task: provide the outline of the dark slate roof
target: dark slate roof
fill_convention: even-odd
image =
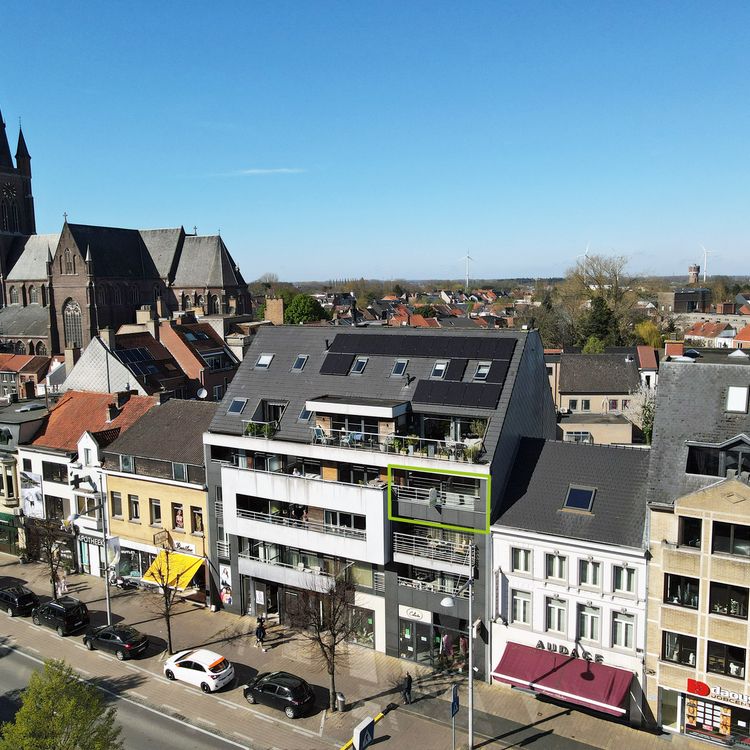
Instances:
[[[159,275],[156,267],[138,230],[75,224],[68,223],[68,227],[82,256],[85,257],[90,250],[95,275],[115,278],[140,279],[153,279]]]
[[[139,419],[123,434],[109,446],[108,452],[197,465],[203,465],[203,446],[202,435],[208,428],[217,406],[215,403],[172,399],[148,412]]]
[[[749,386],[746,359],[734,360],[726,357],[722,364],[667,361],[663,363],[660,369],[652,445],[652,458],[648,484],[649,502],[661,504],[673,504],[675,500],[689,493],[703,488],[718,481],[717,477],[690,475],[685,473],[688,448],[686,440],[718,445],[742,433],[750,435],[750,414],[725,412],[728,386]]]
[[[196,236],[188,235],[185,239],[175,275],[174,287],[212,287],[245,285],[239,269],[231,257],[220,236]]]
[[[181,228],[144,230],[140,230],[140,234],[146,247],[161,278],[168,278],[172,276],[176,262],[184,237],[184,230]]]
[[[646,510],[645,490],[650,451],[642,449],[569,443],[522,437],[496,525],[581,540],[638,548],[643,547]],[[562,510],[570,484],[596,488],[591,513]]]
[[[559,389],[560,393],[571,394],[577,393],[584,394],[631,393],[639,387],[640,379],[636,361],[626,361],[626,355],[616,354],[570,354],[564,353],[561,357]]]
[[[38,304],[23,306],[19,304],[15,304],[0,309],[0,337],[46,337],[49,332],[49,308]]]
[[[7,138],[5,122],[2,117],[2,113],[0,113],[0,167],[14,169],[14,165],[11,156],[9,144]]]
[[[48,253],[54,253],[60,238],[60,233],[54,234],[31,235],[19,242],[13,257],[9,259],[7,279],[11,281],[21,281],[38,280],[47,281],[47,265]]]

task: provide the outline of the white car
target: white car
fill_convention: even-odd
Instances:
[[[234,679],[235,674],[233,665],[223,656],[215,652],[204,649],[194,649],[180,652],[169,658],[164,665],[164,674],[170,680],[180,680],[200,687],[204,693],[214,692],[229,683]]]

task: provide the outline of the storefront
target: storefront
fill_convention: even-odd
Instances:
[[[100,577],[103,575],[104,567],[104,540],[103,536],[96,536],[95,533],[87,532],[78,534],[79,559],[83,572]]]
[[[182,597],[206,605],[206,574],[205,565],[206,561],[204,557],[173,550],[161,549],[150,566],[142,575],[142,580],[149,583],[176,589],[181,593]]]
[[[120,557],[116,569],[118,575],[124,578],[128,578],[141,579],[153,563],[159,550],[155,547],[151,545],[147,545],[120,537]]]
[[[399,605],[399,658],[411,660],[432,668],[462,672],[467,668],[468,656],[468,634],[467,621],[405,605]]]
[[[0,513],[0,552],[15,555],[19,554],[18,535],[18,528],[16,525],[17,516],[10,514]]]

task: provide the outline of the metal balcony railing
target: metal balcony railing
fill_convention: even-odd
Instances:
[[[301,562],[296,564],[292,564],[280,561],[276,559],[268,560],[247,552],[240,552],[238,556],[241,558],[250,560],[261,563],[296,571],[320,576],[329,579],[334,578],[317,566],[307,567]]]
[[[460,598],[468,598],[468,590],[457,593],[465,581],[461,581],[457,578],[445,578],[432,581],[428,581],[399,576],[398,579],[398,585],[415,589],[446,594]]]
[[[237,517],[286,527],[304,531],[309,531],[340,536],[364,541],[366,537],[366,531],[347,527],[328,524],[319,521],[298,519],[278,514],[270,514],[237,508]]]
[[[393,532],[393,552],[411,555],[439,562],[448,562],[461,565],[471,565],[471,544],[469,539],[454,542],[439,538],[422,535],[411,535],[399,532]]]
[[[230,546],[229,542],[217,541],[216,546],[217,544],[217,554],[222,557],[229,557],[230,551]]]
[[[377,592],[385,592],[385,573],[376,570],[373,574],[373,590]]]
[[[429,489],[421,487],[392,485],[392,493],[396,499],[424,505],[443,506],[452,506],[459,507],[472,505],[481,499],[479,495],[456,491],[441,491],[434,487]]]
[[[255,436],[259,437],[272,438],[278,430],[278,421],[274,420],[270,421],[252,420],[242,420],[243,428],[243,434],[246,436]]]

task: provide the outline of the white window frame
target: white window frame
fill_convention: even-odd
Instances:
[[[474,381],[478,381],[482,382],[486,381],[491,367],[491,362],[478,362],[476,368],[473,378]]]
[[[266,370],[269,368],[272,361],[274,357],[274,353],[261,353],[256,362],[254,369]]]
[[[434,364],[430,375],[430,379],[437,379],[441,380],[444,379],[446,373],[449,365],[449,360],[436,360]]]
[[[303,354],[298,354],[291,368],[290,372],[302,372],[308,360],[309,355]]]
[[[567,557],[563,555],[552,553],[545,553],[545,579],[555,581],[567,581]]]
[[[579,559],[579,586],[588,588],[597,589],[601,589],[601,564],[599,561],[584,559]],[[592,571],[595,581],[588,580]]]
[[[620,565],[613,565],[613,571],[612,584],[614,593],[629,594],[634,594],[636,589],[636,569],[630,566]],[[631,587],[626,588],[618,588],[618,570],[622,570],[626,584]]]
[[[227,410],[227,414],[234,414],[238,415],[243,413],[247,403],[247,399],[241,398],[233,398]],[[234,408],[236,404],[239,405],[238,408]]]
[[[187,482],[188,480],[188,475],[187,464],[182,462],[172,462],[172,473],[174,481]],[[177,467],[182,467],[181,474],[182,472],[182,477],[178,477],[178,473]]]
[[[130,455],[120,454],[120,471],[124,473],[134,473],[134,457]]]
[[[404,377],[408,365],[409,359],[396,359],[394,363],[393,368],[391,373],[391,377],[397,378]],[[402,365],[402,367],[398,366]]]
[[[161,503],[160,499],[156,498],[149,498],[149,504],[150,526],[156,526],[160,527],[163,525],[161,509]],[[154,510],[158,507],[159,513],[159,517],[157,521]]]
[[[302,423],[309,423],[312,416],[312,411],[308,410],[303,406],[298,416],[297,422]]]
[[[636,620],[635,615],[629,613],[617,612],[613,612],[612,617],[612,645],[615,647],[632,651],[635,646],[635,630]],[[621,642],[624,637],[625,643]]]
[[[512,624],[517,625],[532,626],[532,596],[531,592],[513,589],[511,593],[510,620]]]
[[[599,643],[601,639],[601,608],[592,605],[584,604],[579,604],[577,608],[577,633],[580,640],[586,641],[594,643]]]
[[[725,407],[725,411],[736,413],[747,413],[748,409],[748,398],[749,388],[746,386],[729,386],[727,392]]]
[[[355,375],[361,375],[364,371],[368,363],[369,359],[368,357],[359,356],[355,358],[355,360],[350,370],[350,374]]]
[[[565,635],[567,634],[567,601],[562,599],[556,599],[552,597],[547,597],[545,601],[545,631]]]
[[[514,547],[511,550],[510,560],[511,558],[511,570],[513,573],[526,574],[531,574],[532,570],[532,553],[530,549]],[[516,562],[520,563],[518,566]]]

